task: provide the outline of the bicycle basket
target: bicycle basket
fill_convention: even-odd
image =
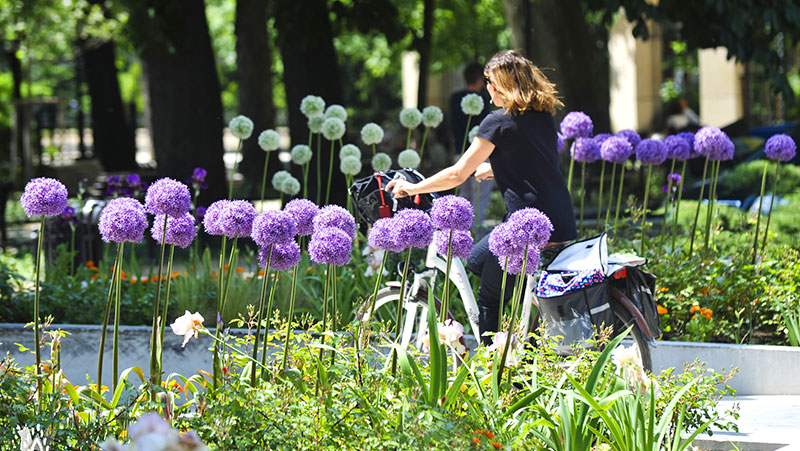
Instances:
[[[349,193],[356,207],[357,219],[359,223],[363,221],[372,224],[381,217],[380,206],[388,206],[391,214],[401,209],[408,208],[420,209],[426,211],[430,209],[436,196],[432,194],[422,194],[415,196],[395,199],[390,193],[383,190],[390,181],[397,177],[403,177],[414,184],[426,178],[415,169],[400,169],[381,172],[356,180],[349,188]],[[377,178],[380,177],[380,184]]]

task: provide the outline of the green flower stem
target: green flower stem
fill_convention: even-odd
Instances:
[[[332,272],[331,281],[331,292],[332,327],[332,331],[336,332],[338,327],[337,312],[337,283],[336,266],[332,264],[330,268]],[[331,350],[331,365],[335,364],[334,363],[335,357],[335,352]]]
[[[322,198],[321,195],[321,161],[322,157],[321,152],[321,137],[317,137],[316,166],[316,202],[317,204],[321,203]],[[309,140],[309,147],[311,147],[311,137]],[[310,138],[312,133],[309,133]]]
[[[704,236],[704,250],[709,249],[709,244],[714,215],[714,207],[719,169],[720,161],[712,162],[712,179],[709,194],[709,205],[706,217],[706,228]]]
[[[763,198],[765,190],[767,173],[768,169],[768,165],[765,161],[765,163],[762,175],[761,187],[758,206],[756,227],[754,232],[753,251],[753,258],[752,262],[754,266],[757,262],[758,252],[758,240],[760,225],[761,215],[763,203]]]
[[[412,131],[411,127],[410,129],[409,127],[407,134],[407,139],[405,148],[408,149],[410,148],[410,142]]]
[[[284,372],[286,371],[288,364],[288,359],[290,348],[290,344],[292,328],[292,320],[294,311],[297,279],[298,273],[298,265],[295,265],[293,269],[292,278],[292,284],[289,308],[287,320],[287,325],[282,367]]]
[[[776,166],[772,189],[772,195],[766,224],[764,232],[761,251],[763,256],[765,251],[766,247],[769,225],[770,225],[771,215],[775,201],[778,180],[780,167],[780,161],[776,161]]]
[[[624,162],[621,166],[620,176],[620,180],[618,188],[618,193],[615,211],[615,219],[614,223],[615,233],[616,235],[616,230],[618,223],[621,203],[621,199],[624,179],[625,167]]]
[[[616,176],[616,170],[617,164],[612,162],[612,167],[611,182],[609,190],[609,199],[608,206],[606,210],[606,214],[604,224],[608,225],[610,222],[610,214],[612,209],[614,197],[614,191]]]
[[[378,291],[381,283],[382,275],[388,255],[388,251],[384,250],[384,254],[381,263],[377,276],[373,292],[371,305],[370,309],[369,318],[371,320],[373,319],[377,298]]]
[[[462,142],[461,150],[461,154],[462,156],[466,148],[466,144],[468,135],[470,130],[470,126],[472,115],[467,115],[468,118]]]
[[[253,350],[252,351],[252,359],[257,361],[258,353],[258,346],[260,341],[261,329],[261,324],[264,317],[264,306],[266,298],[267,283],[269,276],[269,269],[274,245],[270,245],[269,248],[267,261],[264,270],[264,276],[263,276],[257,318],[257,324]],[[254,364],[251,368],[251,373],[250,377],[251,387],[255,387],[256,367]]]
[[[602,160],[601,165],[601,178],[599,188],[598,204],[597,221],[597,230],[601,230],[601,224],[600,217],[601,219],[602,206],[604,187],[605,165],[605,160]]]
[[[42,215],[40,223],[39,235],[37,242],[37,249],[35,269],[35,283],[34,306],[34,313],[33,311],[34,321],[35,349],[35,373],[37,380],[37,391],[41,392],[42,386],[39,380],[39,376],[41,369],[40,333],[39,314],[40,290],[40,281],[41,259],[43,239],[45,231],[45,223],[46,217]]]
[[[450,282],[449,277],[451,268],[452,256],[452,246],[453,232],[452,228],[449,232],[447,253],[445,278],[443,282],[444,286],[443,289],[442,304],[439,319],[441,323],[444,323],[447,317],[447,313],[449,309],[449,304],[450,294],[449,290],[450,286]]]
[[[116,294],[114,320],[113,349],[112,372],[112,392],[116,390],[119,374],[118,368],[119,342],[119,330],[121,301],[121,279],[123,256],[124,242],[120,242],[118,245],[119,269],[116,273]]]
[[[584,217],[585,184],[585,170],[586,162],[582,160],[581,165],[581,172],[580,203],[579,224],[580,235],[582,236],[583,233]]]
[[[240,149],[241,149],[242,141],[243,140],[239,139],[236,151],[234,155],[234,164],[231,173],[229,185],[229,193],[228,200],[232,200],[233,196],[232,197],[233,192],[234,178],[238,165],[238,157]]]
[[[408,269],[410,265],[412,248],[410,246],[407,251],[403,273],[401,280],[401,284],[398,303],[397,302],[395,333],[395,343],[399,343],[401,330],[401,321],[403,304],[404,300]],[[392,354],[391,372],[394,377],[396,375],[397,363],[397,353],[393,349]],[[444,302],[446,301],[442,300],[442,309],[445,308]]]
[[[222,345],[223,348],[227,348],[244,358],[249,360],[255,365],[261,366],[263,370],[264,369],[270,369],[263,365],[259,362],[254,360],[248,355],[234,346],[227,343],[223,340],[217,336],[213,335],[205,328],[201,328],[196,331],[212,338],[215,342],[215,347],[218,345]]]
[[[420,147],[420,151],[419,153],[420,157],[420,161],[422,161],[422,157],[424,153],[424,150],[426,141],[430,128],[426,126],[423,136]],[[374,152],[373,155],[374,157]]]
[[[649,185],[651,177],[652,169],[652,165],[647,165],[647,172],[645,185],[644,190],[643,208],[642,217],[641,234],[640,251],[640,255],[644,257],[644,251],[645,247],[646,237],[647,222],[646,222],[648,206],[649,190]]]
[[[162,362],[163,348],[165,328],[168,321],[168,306],[171,286],[174,251],[175,245],[171,243],[168,264],[166,285],[165,294],[161,318],[160,319],[160,342],[157,357],[160,371],[162,367]]]
[[[327,329],[328,302],[329,303],[328,297],[330,285],[331,273],[329,264],[326,268],[326,275],[323,293],[323,311],[322,328],[320,336],[322,345],[323,344],[324,346]],[[315,395],[319,395],[320,381],[321,375],[319,365],[317,368],[317,375]],[[319,348],[319,360],[321,363],[323,356],[323,348]]]
[[[334,148],[335,144],[334,141],[331,141],[331,149],[329,161],[329,168],[327,182],[327,186],[325,200],[326,206],[329,202],[331,182],[333,170],[334,154]]]
[[[108,293],[106,305],[103,317],[103,323],[98,357],[97,376],[96,382],[99,392],[99,388],[102,384],[102,374],[104,354],[104,350],[109,319],[114,292],[116,285],[116,272],[119,267],[119,253],[115,259],[114,267],[112,271],[111,282]]]
[[[306,163],[303,167],[303,198],[308,198],[308,185],[307,187],[308,181],[309,163]]]
[[[526,245],[522,263],[522,267],[520,273],[518,274],[512,296],[512,305],[510,322],[505,344],[498,371],[498,382],[502,380],[502,375],[505,365],[510,344],[512,342],[516,324],[517,315],[517,311],[519,304],[519,299],[522,293],[522,288],[525,278],[529,247]]]
[[[263,204],[265,196],[265,191],[269,162],[270,152],[265,152],[266,156],[262,176],[262,180],[260,194],[260,203],[259,205],[262,211],[265,209]]]
[[[709,159],[709,155],[707,153],[705,160],[702,177],[701,180],[702,180],[701,189],[699,194],[698,203],[694,220],[690,235],[690,243],[689,252],[688,256],[691,257],[693,251],[693,247],[699,214],[704,192],[706,175],[707,173]]]
[[[219,385],[219,376],[220,378],[219,369],[221,368],[220,361],[219,350],[217,344],[222,327],[222,304],[224,281],[223,273],[227,241],[227,237],[223,235],[222,237],[218,276],[217,317],[215,332],[215,340],[213,360],[213,387],[216,389]]]
[[[162,231],[162,238],[157,282],[156,299],[155,299],[152,322],[150,358],[150,384],[156,387],[160,385],[160,370],[158,362],[158,350],[156,344],[159,340],[158,335],[159,326],[158,317],[160,310],[161,288],[162,284],[163,268],[166,245],[165,239],[167,235],[167,227],[169,215],[164,215],[164,223]]]
[[[668,178],[666,198],[664,212],[664,219],[662,223],[661,231],[659,237],[659,242],[663,243],[664,236],[667,225],[667,221],[668,213],[670,209],[671,201],[672,178],[671,174],[675,172],[674,171],[676,160],[675,158],[672,158],[670,170],[668,174]]]
[[[75,226],[70,222],[70,227],[71,231],[70,236],[70,248],[69,246],[70,264],[69,274],[70,276],[74,275],[74,261],[76,256],[75,253],[75,245],[74,247],[75,239]]]
[[[568,191],[571,195],[572,193],[572,179],[573,175],[574,163],[575,162],[574,158],[570,157],[570,162],[568,172],[568,178],[567,183]],[[601,193],[602,195],[602,190]]]
[[[473,235],[477,235],[477,232],[480,225],[480,200],[481,182],[476,181],[476,195],[475,200],[476,198],[475,215],[474,214],[475,220],[473,224],[472,231]]]
[[[347,197],[346,203],[347,211],[352,213],[352,202],[351,197],[349,193],[349,189],[351,185],[351,183],[352,175],[347,174],[345,177],[346,188],[345,192],[347,193],[346,197]]]
[[[501,331],[504,313],[504,295],[506,286],[507,274],[507,270],[509,258],[507,255],[505,258],[505,264],[503,267],[503,276],[501,284],[501,289],[500,304],[498,318],[498,322],[497,331]]]
[[[225,309],[229,293],[232,280],[233,272],[235,264],[238,259],[238,248],[237,250],[238,237],[235,237],[232,244],[231,251],[228,262],[228,267],[224,284],[224,296],[222,300],[222,308],[221,313]]]
[[[677,186],[678,194],[677,200],[676,202],[673,221],[671,250],[674,252],[676,240],[677,232],[678,219],[680,204],[682,197],[684,182],[685,168],[686,170],[687,160],[684,160],[682,165],[681,174],[681,183]]]
[[[272,311],[275,291],[277,285],[278,279],[278,274],[273,272],[269,298],[267,305],[265,329],[265,334],[263,343],[262,348],[262,354],[261,361],[264,366],[266,363],[266,358],[269,332],[269,328],[271,320],[270,312]]]

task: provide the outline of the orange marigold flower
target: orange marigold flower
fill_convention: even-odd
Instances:
[[[234,268],[237,273],[243,273],[245,272],[245,268],[238,266]]]
[[[260,270],[262,269],[258,270],[258,276],[259,276],[263,277],[265,273],[264,270]]]
[[[712,319],[712,314],[710,313],[706,315],[704,315],[705,318],[709,320]]]
[[[479,445],[481,443],[481,439],[478,437],[473,437],[472,439],[472,443],[475,445]]]
[[[658,306],[657,304],[657,312],[659,315],[663,315],[669,312],[668,311],[666,308],[659,304]]]
[[[693,317],[690,319],[696,319],[697,315],[696,314],[691,316]]]
[[[138,281],[139,280],[135,278],[131,278],[130,280],[131,284],[136,284]]]
[[[93,260],[88,260],[85,264],[85,265],[88,269],[96,271],[99,269]]]
[[[228,270],[230,266],[229,264],[225,264],[223,268],[224,270]]]
[[[494,439],[495,435],[490,431],[483,431],[485,432],[484,434],[487,438],[492,439]]]
[[[657,292],[663,293],[664,292],[668,292],[669,290],[669,288],[667,287],[659,287],[657,290]]]
[[[490,442],[490,443],[494,448],[499,449],[503,449],[503,447],[500,443],[494,442]]]
[[[168,385],[171,388],[176,389],[182,393],[184,392],[184,390],[182,386],[174,379],[171,379]]]
[[[700,310],[700,308],[699,306],[695,304],[696,305],[692,305],[690,309],[690,313],[694,313]]]
[[[171,275],[172,279],[173,278],[177,277],[181,275],[181,273],[177,271],[173,271]]]

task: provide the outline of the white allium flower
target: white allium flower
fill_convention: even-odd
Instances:
[[[399,114],[399,120],[403,127],[410,129],[413,129],[419,126],[422,121],[422,113],[418,109],[411,107],[413,108],[404,108]]]
[[[322,132],[322,126],[325,120],[325,116],[317,116],[308,119],[308,127],[311,132],[318,134]]]
[[[230,131],[237,139],[238,137],[241,141],[250,137],[253,131],[254,125],[252,120],[245,116],[240,115],[231,119],[228,125]]]
[[[381,143],[383,139],[384,135],[384,131],[378,124],[374,123],[367,123],[362,127],[361,132],[361,138],[365,145],[376,145]]]
[[[192,314],[190,311],[186,310],[184,315],[180,316],[170,326],[175,334],[184,336],[183,347],[190,340],[193,334],[197,339],[199,330],[203,329],[203,324],[204,318],[198,313]]]
[[[261,132],[258,137],[258,145],[265,151],[272,151],[277,150],[280,146],[280,135],[274,130],[270,129]]]
[[[321,97],[312,95],[307,95],[301,100],[300,109],[301,111],[307,118],[311,118],[323,116],[325,108],[325,101]]]
[[[467,115],[472,116],[480,114],[484,107],[484,99],[480,95],[473,93],[469,93],[462,98],[460,104],[463,113]]]
[[[288,171],[282,170],[276,172],[273,176],[271,182],[274,189],[278,191],[282,191],[282,185],[285,180],[289,177],[291,177],[291,175]]]
[[[388,171],[391,167],[392,162],[391,157],[387,154],[382,152],[378,152],[372,159],[371,163],[374,170],[380,172]]]
[[[334,104],[327,107],[325,111],[324,115],[326,119],[331,118],[337,118],[344,122],[347,120],[348,115],[345,108],[343,106]]]
[[[310,161],[312,157],[312,152],[308,145],[303,144],[299,144],[294,146],[291,150],[291,156],[293,163],[301,166],[304,165]]]
[[[345,123],[339,118],[332,117],[324,120],[321,131],[325,138],[330,141],[341,139],[345,132]]]
[[[352,144],[346,144],[340,149],[339,158],[343,159],[348,156],[354,156],[360,160],[361,158],[361,153],[360,149],[356,146]]]
[[[468,134],[468,138],[469,142],[471,142],[475,139],[477,135],[479,130],[479,126],[475,125],[477,126],[472,127]]]
[[[420,157],[416,150],[410,149],[406,149],[398,154],[398,165],[402,168],[417,168],[420,163]]]
[[[360,159],[354,156],[346,156],[341,159],[340,165],[340,169],[343,174],[348,175],[357,175],[361,171],[362,165]]]
[[[298,179],[290,175],[282,182],[280,191],[291,196],[293,196],[299,193],[301,185]]]
[[[434,128],[440,125],[443,120],[443,114],[440,108],[433,106],[427,106],[422,111],[422,121],[424,126],[430,128]]]

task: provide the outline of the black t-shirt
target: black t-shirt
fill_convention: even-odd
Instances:
[[[494,144],[495,148],[490,156],[490,161],[497,185],[503,195],[508,213],[527,207],[534,207],[545,213],[551,219],[554,229],[550,241],[557,242],[573,240],[577,235],[572,201],[558,163],[556,123],[551,113],[539,111],[529,111],[514,115],[508,113],[502,108],[491,113],[481,122],[477,136]]]

